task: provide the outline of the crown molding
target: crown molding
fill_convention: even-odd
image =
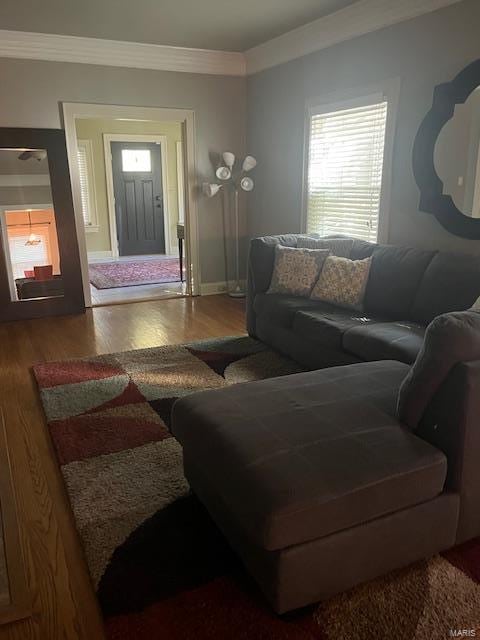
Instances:
[[[178,47],[72,36],[5,30],[0,30],[0,57],[66,62],[179,72],[221,75],[242,76],[246,74],[245,57],[243,53]]]
[[[336,12],[314,21],[246,51],[247,74],[253,74],[339,43],[424,14],[458,3],[463,0],[392,0],[360,0],[355,3]]]
[[[464,0],[396,0],[392,2],[384,0],[359,0],[352,5],[291,31],[242,53],[168,46],[73,36],[4,30],[0,30],[0,57],[66,62],[166,71],[233,76],[243,76],[261,71],[379,29],[426,14]]]

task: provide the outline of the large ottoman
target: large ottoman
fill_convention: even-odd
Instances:
[[[441,451],[404,429],[394,416],[398,389],[409,368],[400,362],[385,361],[350,365],[250,383],[194,394],[176,401],[172,411],[172,432],[183,446],[185,474],[191,486],[279,614],[328,597],[362,582],[454,545],[458,515],[458,496],[443,492],[447,469],[446,457]]]

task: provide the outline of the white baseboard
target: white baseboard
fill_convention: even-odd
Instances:
[[[211,295],[222,294],[227,293],[228,289],[233,289],[235,282],[233,281],[229,282],[229,288],[224,280],[219,282],[215,282],[203,283],[200,286],[200,295]],[[241,285],[245,288],[246,284],[246,281],[241,281]]]
[[[108,260],[111,260],[113,256],[112,255],[112,251],[90,251],[92,252],[88,252],[88,262],[96,262]]]

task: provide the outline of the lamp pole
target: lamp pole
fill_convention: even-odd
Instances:
[[[240,284],[240,274],[239,261],[240,257],[239,242],[239,195],[238,188],[234,183],[234,206],[235,228],[235,268],[236,280],[233,291],[228,291],[228,294],[232,297],[237,298],[241,298],[245,296],[245,293]]]
[[[228,264],[227,267],[227,287],[228,295],[235,298],[240,298],[245,297],[245,292],[242,288],[240,281],[240,258],[239,235],[239,186],[243,191],[250,192],[254,187],[254,182],[251,177],[244,175],[255,167],[257,163],[256,159],[252,156],[247,155],[243,161],[240,172],[235,177],[233,174],[235,159],[235,155],[230,152],[223,152],[222,157],[225,164],[218,167],[216,171],[216,176],[224,184],[212,183],[203,183],[202,188],[204,194],[210,198],[214,197],[224,185],[229,185],[233,188],[234,204],[235,232],[235,280],[234,289],[230,290],[228,286]]]

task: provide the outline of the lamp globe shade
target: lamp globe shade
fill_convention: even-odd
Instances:
[[[217,194],[220,189],[221,189],[222,185],[217,184],[203,183],[202,189],[204,194],[208,197],[211,198]]]
[[[243,171],[247,172],[251,170],[257,165],[257,161],[256,160],[253,156],[247,155],[244,160],[243,163],[242,167]]]
[[[235,156],[232,152],[228,152],[228,151],[223,153],[223,159],[225,163],[226,166],[230,169],[232,169],[235,162]]]
[[[216,177],[220,180],[225,180],[223,181],[230,179],[231,175],[231,171],[228,167],[224,166],[222,166],[217,168],[216,173]]]
[[[245,177],[240,181],[240,185],[243,190],[247,192],[252,191],[254,187],[254,181],[249,177]]]

